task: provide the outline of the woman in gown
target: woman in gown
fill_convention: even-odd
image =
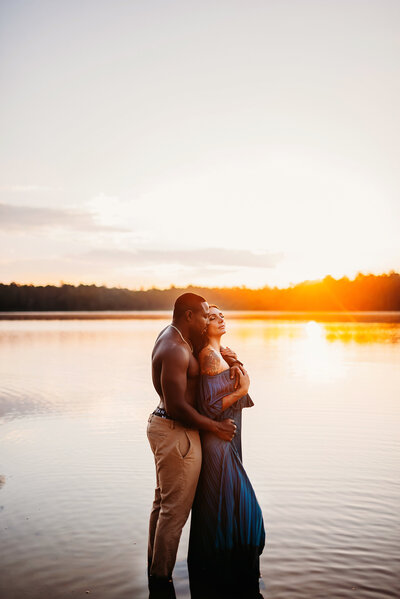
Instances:
[[[192,599],[232,598],[249,599],[255,597],[263,597],[259,593],[259,557],[263,550],[265,542],[265,533],[262,513],[253,489],[242,464],[241,437],[241,409],[254,405],[248,394],[249,380],[247,373],[241,377],[238,389],[234,389],[235,381],[230,378],[229,367],[220,354],[220,340],[225,331],[224,316],[216,306],[211,306],[210,311],[206,345],[199,353],[200,377],[197,409],[205,415],[218,421],[228,417],[234,419],[237,429],[234,439],[230,442],[223,441],[208,432],[201,433],[202,449],[202,466],[192,510],[188,557],[189,574]]]

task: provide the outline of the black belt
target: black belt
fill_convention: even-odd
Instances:
[[[164,408],[157,407],[153,412],[153,414],[166,419],[174,420],[171,416],[170,417]]]

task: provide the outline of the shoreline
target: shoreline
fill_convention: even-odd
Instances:
[[[247,320],[306,321],[313,320],[317,322],[355,322],[400,323],[400,311],[278,311],[250,311],[229,310],[225,312],[230,319],[241,320]],[[161,320],[170,319],[173,311],[165,310],[157,310],[149,311],[143,310],[141,311],[8,311],[0,312],[0,320],[146,320]]]

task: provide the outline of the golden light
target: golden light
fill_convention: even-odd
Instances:
[[[343,349],[340,344],[333,344],[328,341],[326,337],[325,326],[312,320],[303,325],[304,338],[298,341],[298,350],[293,356],[293,362],[292,367],[295,373],[303,376],[311,382],[330,382],[345,376],[346,368],[343,356]]]

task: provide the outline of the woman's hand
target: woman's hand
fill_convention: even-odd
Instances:
[[[247,394],[249,389],[250,381],[248,373],[244,369],[244,373],[240,373],[239,378],[239,384],[233,392],[222,398],[222,411],[225,410]]]
[[[234,364],[236,365],[230,367],[230,378],[233,379],[235,378],[235,383],[234,387],[235,391],[239,387],[240,383],[240,376],[242,375],[244,368],[238,365],[239,364]]]
[[[245,372],[241,372],[240,376],[239,377],[239,390],[245,395],[247,394],[249,389],[250,383],[250,379],[246,369],[241,369]]]
[[[240,374],[245,372],[245,370],[242,362],[237,359],[237,354],[232,350],[228,347],[222,347],[221,345],[220,352],[221,355],[230,368],[230,378],[235,380],[235,384],[234,389],[236,390],[240,383]]]

